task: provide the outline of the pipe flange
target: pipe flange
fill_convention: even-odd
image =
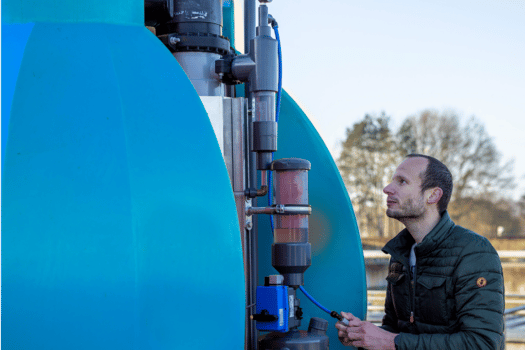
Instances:
[[[175,33],[173,34],[167,34],[158,36],[161,41],[168,47],[171,52],[206,52],[218,54],[222,56],[228,54],[230,51],[230,44],[228,39],[224,36],[210,33]]]

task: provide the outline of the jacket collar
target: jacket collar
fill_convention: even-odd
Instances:
[[[421,243],[416,246],[416,254],[424,256],[429,252],[433,250],[443,241],[448,237],[455,225],[446,211],[436,225],[425,237]],[[395,237],[391,240],[383,247],[382,251],[390,255],[395,259],[403,263],[408,264],[408,257],[411,247],[415,242],[414,240],[406,228],[405,228]]]

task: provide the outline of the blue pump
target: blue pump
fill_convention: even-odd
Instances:
[[[263,331],[269,331],[288,332],[288,319],[289,311],[288,288],[289,287],[280,285],[278,286],[257,286],[257,304],[256,308],[257,314],[253,317],[257,322],[257,329]]]

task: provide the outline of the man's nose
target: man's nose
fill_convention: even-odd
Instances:
[[[391,182],[390,184],[386,186],[383,190],[384,193],[388,195],[391,194],[393,194],[392,186]]]

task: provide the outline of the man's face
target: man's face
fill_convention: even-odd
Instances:
[[[426,211],[425,199],[424,195],[421,191],[422,180],[421,175],[426,169],[428,162],[427,158],[413,157],[405,160],[400,164],[393,175],[392,182],[382,190],[387,196],[387,209],[386,213],[388,217],[397,219],[402,222],[408,220],[416,219],[424,215]]]

